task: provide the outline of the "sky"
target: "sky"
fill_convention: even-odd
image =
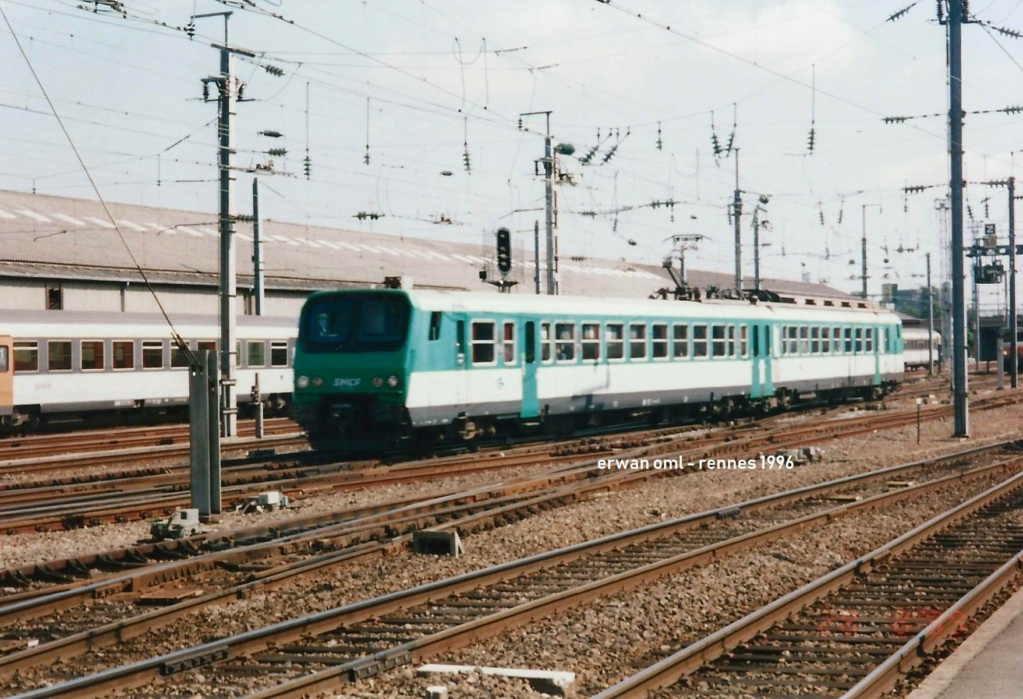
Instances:
[[[880,294],[882,283],[922,286],[926,252],[932,253],[935,284],[948,272],[948,232],[943,205],[948,183],[946,27],[938,22],[935,3],[904,0],[519,0],[501,3],[466,0],[104,0],[0,0],[5,21],[0,26],[0,189],[210,212],[217,211],[216,101],[203,99],[203,79],[217,77],[226,19],[193,15],[231,11],[227,26],[242,94],[235,116],[236,211],[249,214],[252,171],[260,167],[261,214],[269,219],[478,244],[489,252],[497,227],[508,227],[517,250],[532,248],[534,221],[544,222],[543,152],[548,120],[555,142],[575,146],[574,155],[558,157],[558,230],[560,257],[597,257],[659,264],[686,244],[686,266],[732,274],[735,264],[731,204],[739,175],[743,272],[753,274],[753,214],[759,203],[762,276],[825,282],[846,292],[860,290],[860,238],[866,234],[870,294]],[[1007,236],[1007,190],[981,184],[1013,176],[1023,112],[1023,44],[1023,0],[974,0],[968,10],[979,21],[963,26],[963,88],[967,242],[987,222]],[[998,304],[1002,292],[988,289],[986,304]],[[913,117],[890,124],[885,117]]]

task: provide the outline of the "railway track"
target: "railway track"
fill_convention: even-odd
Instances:
[[[493,470],[518,469],[536,464],[539,457],[549,463],[571,463],[581,454],[598,456],[614,452],[620,462],[656,454],[690,455],[690,460],[714,456],[749,456],[763,452],[809,445],[833,437],[847,438],[915,423],[919,415],[913,410],[868,412],[862,415],[838,414],[834,419],[790,426],[771,421],[734,430],[696,431],[690,427],[660,428],[630,435],[610,435],[565,443],[551,449],[545,445],[530,445],[507,450],[407,462],[389,466],[370,466],[352,471],[350,462],[303,464],[297,460],[225,463],[222,492],[229,502],[266,489],[279,489],[296,496],[425,481]],[[187,466],[179,466],[173,469],[130,476],[124,471],[108,479],[82,476],[82,483],[47,480],[0,486],[0,534],[62,530],[164,516],[189,505]],[[978,412],[1019,402],[1022,391],[1007,391],[975,400],[972,408]],[[919,414],[920,421],[942,420],[951,415],[951,405],[925,407]],[[635,472],[633,478],[647,478],[650,473]]]
[[[168,424],[153,426],[81,431],[67,433],[15,436],[0,439],[0,463],[18,459],[40,459],[73,453],[79,456],[89,453],[171,446],[176,445],[187,445],[189,438],[189,428],[187,424]],[[269,418],[264,421],[264,436],[294,435],[302,431],[297,424],[286,418]],[[245,440],[255,439],[255,426],[252,420],[238,420],[238,437]],[[171,450],[167,451],[172,456],[177,454]]]
[[[274,685],[252,696],[264,697],[298,697],[333,688],[340,682],[351,681],[488,636],[619,589],[627,589],[825,521],[915,497],[918,493],[964,480],[983,482],[997,472],[1022,468],[1019,456],[1003,462],[906,487],[904,479],[891,491],[892,481],[916,469],[917,477],[948,470],[947,462],[915,464],[772,496],[636,530],[300,618],[122,666],[86,677],[26,692],[25,697],[64,696],[94,696],[117,687],[139,687],[159,679],[155,688],[137,690],[139,696],[158,696],[180,689],[173,686],[178,672],[199,666],[213,686],[230,686],[239,676]],[[38,646],[3,657],[0,673],[9,673],[34,656],[36,665],[61,650]],[[142,632],[122,619],[103,631],[108,641]],[[86,647],[101,640],[99,630],[77,640]]]
[[[1023,561],[1023,474],[1017,475],[882,546],[658,662],[601,693],[595,699],[645,697],[651,690],[665,690],[656,696],[733,697],[736,693],[763,696],[789,695],[854,698],[880,696],[921,665],[931,664],[946,642],[960,634],[974,615],[1003,589],[1019,582]]]

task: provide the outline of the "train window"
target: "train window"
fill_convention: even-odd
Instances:
[[[171,368],[185,368],[189,367],[189,363],[187,354],[185,350],[175,344],[172,344],[170,354],[170,360]]]
[[[105,368],[104,361],[104,348],[103,341],[97,341],[83,340],[80,344],[80,369],[87,371],[103,370]]]
[[[646,355],[646,325],[637,323],[629,325],[629,355],[630,359],[645,359]]]
[[[536,360],[536,349],[535,326],[535,321],[527,321],[525,328],[525,362],[528,364],[533,364]]]
[[[491,321],[472,321],[471,326],[471,360],[473,364],[495,364],[495,323]]]
[[[823,354],[827,355],[831,353],[830,341],[831,333],[831,327],[823,327],[821,330],[821,349]]]
[[[583,360],[600,360],[600,354],[599,323],[583,323],[581,327],[582,331],[582,344],[581,348]]]
[[[134,349],[135,343],[132,341],[112,341],[112,368],[117,370],[134,369]]]
[[[37,372],[39,369],[39,354],[37,341],[14,341],[14,366],[15,372]]]
[[[72,367],[72,343],[69,341],[50,341],[48,344],[48,371],[71,371]]]
[[[573,361],[575,358],[575,323],[556,323],[555,328],[556,338],[555,345],[556,359],[559,361]]]
[[[197,341],[197,347],[200,352],[206,350],[215,353],[217,352],[217,341]]]
[[[682,324],[677,324],[673,326],[673,356],[676,358],[685,358],[689,356],[688,325]]]
[[[707,329],[707,325],[695,324],[693,327],[693,356],[697,358],[704,358],[708,356]]]
[[[731,357],[736,357],[736,327],[733,325],[726,326],[727,338],[727,345],[726,356]]]
[[[144,340],[142,343],[142,369],[162,369],[164,366],[164,349],[163,342],[158,340]],[[175,364],[172,361],[172,366],[179,366]]]
[[[799,354],[806,355],[810,353],[810,327],[804,326],[799,328]]]
[[[432,311],[430,317],[429,334],[428,339],[431,341],[437,341],[440,337],[440,331],[442,315],[440,311]]]
[[[811,353],[815,355],[820,354],[821,350],[820,337],[820,327],[813,327],[810,329],[811,337]]]
[[[712,356],[718,358],[726,356],[726,326],[717,324],[711,326],[712,340]]]
[[[8,346],[0,346],[0,373],[6,373],[10,370],[9,350]]]
[[[503,325],[503,353],[505,365],[514,365],[516,361],[515,330],[514,322],[510,321],[505,321]]]
[[[886,327],[884,330],[884,344],[882,348],[881,348],[884,353],[889,353],[891,350],[891,337],[890,328]]]
[[[844,351],[846,354],[850,354],[853,352],[852,329],[848,327],[843,328],[844,342]]]
[[[549,322],[541,323],[541,356],[543,363],[548,363],[552,360],[551,345],[551,325]]]
[[[253,341],[249,340],[246,345],[246,352],[247,366],[252,367],[264,367],[266,363],[265,350],[265,343],[262,341]]]
[[[748,326],[744,324],[739,326],[739,352],[741,357],[745,358],[749,356],[748,345]]]
[[[668,337],[667,324],[663,323],[656,323],[652,325],[652,357],[655,359],[666,359],[668,356]]]
[[[797,337],[797,329],[791,326],[782,326],[782,355],[791,355],[796,353],[798,348]]]
[[[288,366],[288,342],[285,340],[281,341],[271,341],[270,346],[270,362],[272,367],[284,367]]]
[[[624,356],[624,327],[622,323],[607,323],[605,330],[605,337],[606,355],[609,360],[621,360]]]
[[[368,297],[362,300],[356,331],[356,339],[361,343],[385,344],[390,345],[403,341],[407,323],[407,306],[393,302],[393,299]]]
[[[863,328],[855,328],[855,340],[854,351],[857,355],[863,352]]]
[[[864,348],[865,352],[869,353],[873,353],[873,328],[865,328],[864,331]]]

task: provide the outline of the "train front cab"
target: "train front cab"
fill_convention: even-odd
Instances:
[[[375,291],[362,293],[324,293],[311,296],[302,311],[295,365],[295,390],[293,396],[293,417],[308,430],[315,441],[377,446],[397,438],[408,422],[404,404],[407,387],[408,338],[410,333],[411,308],[406,294],[395,291]]]
[[[0,425],[5,425],[10,422],[13,412],[13,342],[11,336],[0,335]]]

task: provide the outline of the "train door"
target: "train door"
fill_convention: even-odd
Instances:
[[[13,344],[11,336],[0,336],[0,418],[10,416],[13,411]]]
[[[520,412],[520,418],[529,418],[536,417],[539,413],[537,386],[537,370],[540,358],[537,348],[537,323],[533,320],[524,321],[523,327],[520,333],[523,339],[523,371],[522,400]]]
[[[751,398],[760,398],[771,395],[773,391],[771,356],[771,327],[765,323],[756,323],[750,326],[752,331],[752,375]]]

